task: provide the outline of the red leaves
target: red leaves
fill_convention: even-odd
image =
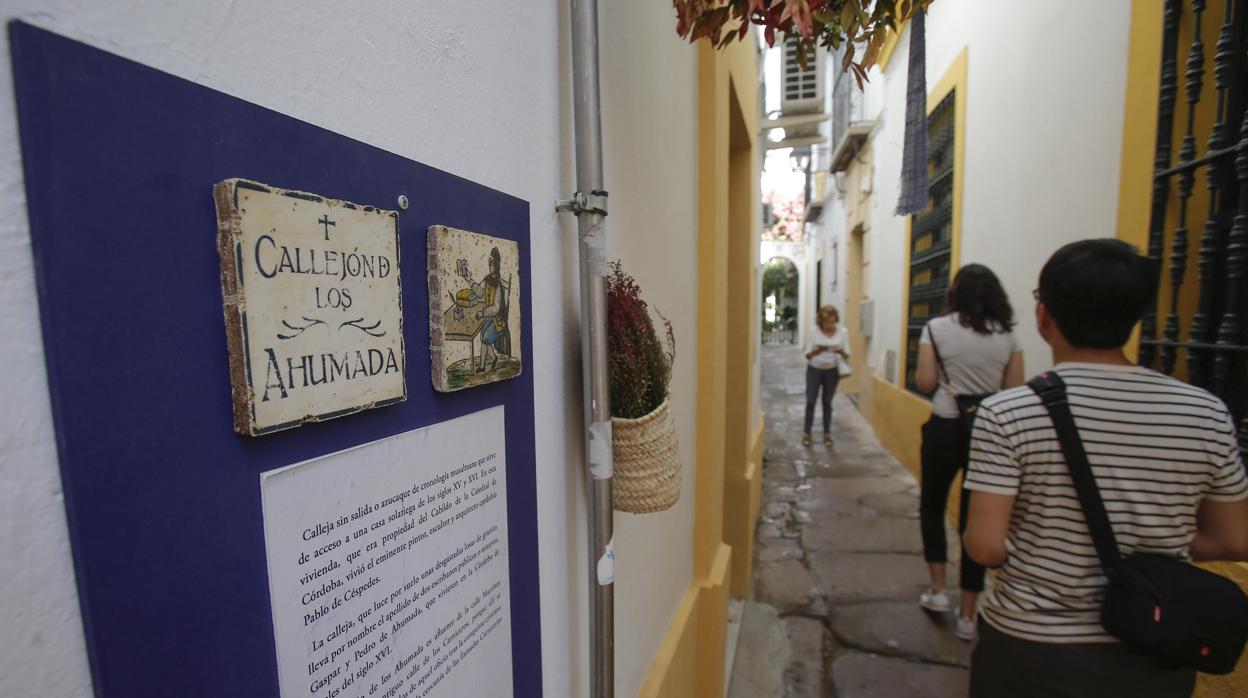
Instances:
[[[693,43],[704,37],[719,49],[745,37],[751,24],[760,26],[768,45],[773,47],[778,39],[795,42],[802,67],[819,45],[835,50],[847,44],[845,70],[852,70],[861,87],[890,31],[894,31],[915,12],[928,6],[932,0],[672,0],[677,16],[677,34]],[[860,48],[858,60],[854,60],[854,47]]]
[[[607,298],[608,312],[607,325],[609,390],[612,416],[624,418],[638,418],[654,410],[666,399],[674,356],[674,334],[671,324],[659,313],[665,327],[666,345],[658,337],[646,303],[640,296],[640,289],[632,276],[624,272],[618,261],[611,264],[611,271],[607,277]]]
[[[785,0],[783,11],[780,18],[782,22],[790,19],[792,26],[796,28],[800,36],[805,39],[811,39],[813,35],[813,19],[810,7],[807,0]]]

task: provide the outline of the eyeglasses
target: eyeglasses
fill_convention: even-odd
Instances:
[[[1041,302],[1041,298],[1039,288],[1032,290],[1033,299],[1037,302]]]

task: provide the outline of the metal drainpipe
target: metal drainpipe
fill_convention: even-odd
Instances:
[[[603,183],[598,54],[597,0],[571,0],[571,35],[577,190],[570,201],[558,201],[557,210],[575,213],[578,221],[582,313],[581,334],[586,431],[585,448],[588,467],[589,560],[591,661],[591,698],[612,698],[614,691],[614,583],[612,464],[610,407],[608,387],[606,322],[607,312],[605,275],[607,270],[605,219],[607,196]]]

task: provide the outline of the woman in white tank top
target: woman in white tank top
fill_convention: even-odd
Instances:
[[[920,520],[925,556],[931,577],[931,588],[920,597],[921,606],[935,612],[945,612],[952,606],[945,592],[946,549],[944,515],[952,482],[959,472],[964,472],[969,458],[969,420],[974,418],[972,405],[988,395],[1023,383],[1023,357],[1013,333],[1014,314],[999,280],[991,270],[980,264],[970,264],[958,271],[946,296],[946,315],[930,320],[921,336],[915,382],[920,391],[934,394],[932,398],[933,415],[922,429]],[[967,641],[974,638],[977,598],[983,588],[984,570],[963,551],[960,567],[961,602],[956,634]],[[967,497],[963,489],[959,519],[959,532],[965,529]]]

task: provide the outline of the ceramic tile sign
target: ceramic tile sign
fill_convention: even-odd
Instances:
[[[449,392],[514,377],[521,373],[519,296],[521,280],[519,272],[518,245],[512,241],[435,224],[427,231],[432,379],[435,390]]]
[[[235,432],[255,436],[403,401],[406,393],[397,221],[396,213],[238,179],[230,179],[214,185],[224,305],[229,354]]]

